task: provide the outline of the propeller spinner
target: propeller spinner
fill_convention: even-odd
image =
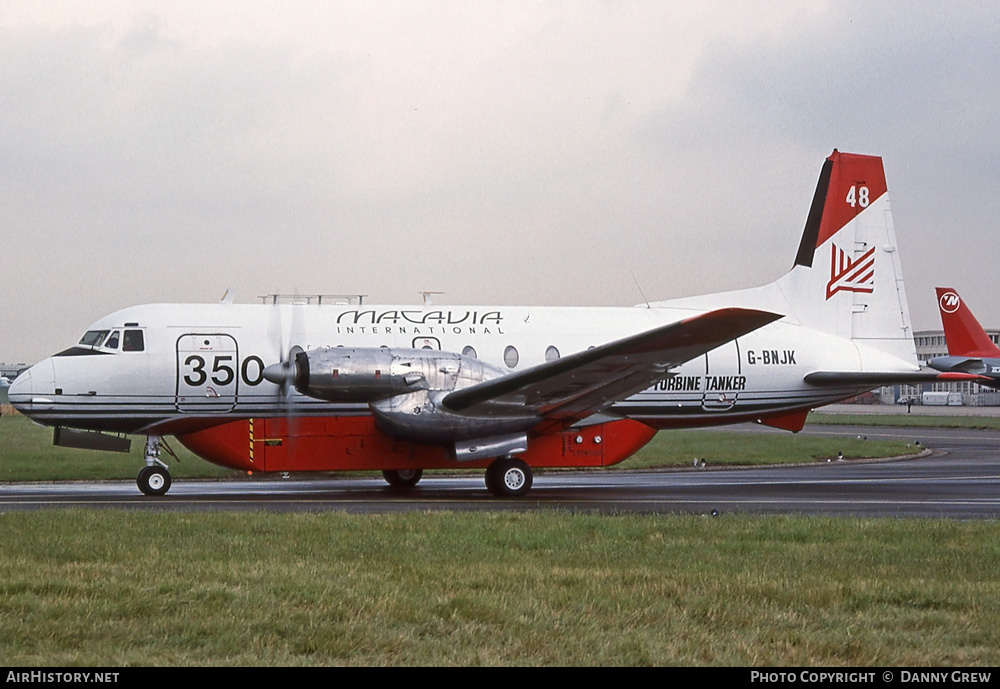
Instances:
[[[308,368],[308,362],[303,367],[298,360],[300,356],[305,356],[301,347],[293,346],[289,351],[287,357],[280,362],[267,366],[263,371],[262,376],[270,382],[280,386],[283,394],[287,395],[302,383],[303,373],[307,376]]]

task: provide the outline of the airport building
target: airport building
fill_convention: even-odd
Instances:
[[[0,362],[0,376],[6,377],[7,379],[12,380],[22,371],[27,369],[29,365],[24,363],[10,364]]]
[[[7,389],[9,382],[14,380],[20,372],[29,367],[26,363],[10,364],[0,362],[0,404],[8,404]]]

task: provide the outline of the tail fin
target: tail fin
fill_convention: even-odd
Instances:
[[[911,325],[882,161],[880,157],[834,152],[824,163],[792,271],[776,282],[790,308],[789,316],[806,326],[855,341],[908,362],[916,361]]]
[[[937,287],[936,291],[940,313],[949,355],[953,356],[1000,357],[1000,350],[985,331],[955,290],[951,288]]]

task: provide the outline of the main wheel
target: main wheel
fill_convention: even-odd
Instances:
[[[495,460],[491,464],[487,466],[485,473],[485,484],[488,491],[495,496],[500,495],[499,488],[499,478],[497,472],[499,460]]]
[[[383,479],[392,487],[397,488],[406,488],[416,486],[422,477],[422,469],[404,469],[402,470],[382,470]]]
[[[143,494],[151,496],[157,496],[164,495],[169,489],[171,485],[171,476],[167,470],[159,466],[145,466],[139,473],[137,479],[137,486]]]
[[[524,495],[530,490],[533,480],[531,468],[523,460],[508,457],[496,460],[487,467],[485,480],[488,490],[497,497],[519,497]]]

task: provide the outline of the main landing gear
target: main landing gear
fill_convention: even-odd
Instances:
[[[147,465],[139,472],[136,482],[139,489],[143,494],[150,496],[157,496],[164,495],[169,489],[172,482],[171,477],[166,465],[159,459],[161,440],[160,436],[147,436],[144,457]]]
[[[523,460],[509,456],[495,459],[487,468],[485,474],[485,483],[488,490],[496,497],[520,497],[526,494],[530,490],[533,480],[533,474],[531,469]],[[422,469],[405,469],[403,470],[383,470],[382,475],[387,484],[394,489],[407,489],[416,485],[422,477]]]
[[[420,480],[422,476],[422,470],[418,469],[405,469],[401,470],[382,470],[383,479],[393,488],[409,488],[415,486]]]
[[[512,457],[502,457],[495,460],[487,467],[485,475],[485,483],[488,490],[496,497],[519,497],[524,495],[531,489],[533,477],[530,467],[522,460]]]

